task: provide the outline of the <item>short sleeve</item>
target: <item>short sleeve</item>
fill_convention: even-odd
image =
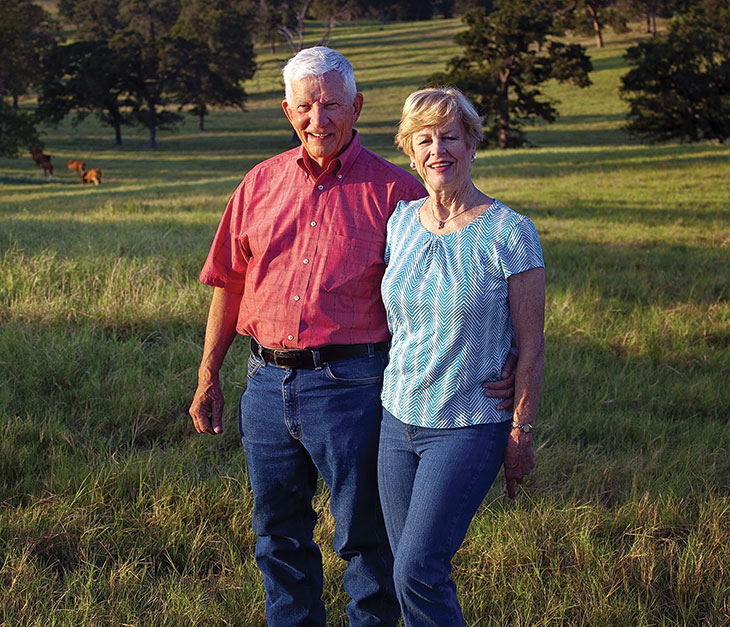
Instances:
[[[543,255],[537,231],[532,222],[526,216],[519,216],[519,219],[510,230],[501,252],[500,259],[505,278],[537,267],[544,267]]]
[[[240,235],[243,218],[243,211],[245,204],[245,184],[242,183],[230,199],[220,222],[208,255],[199,277],[203,283],[237,293],[242,293],[244,289],[248,257],[245,253]]]

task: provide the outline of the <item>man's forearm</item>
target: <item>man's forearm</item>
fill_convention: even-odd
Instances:
[[[211,302],[207,321],[204,348],[198,375],[200,382],[216,379],[228,350],[236,335],[236,328],[242,295],[225,291],[221,288],[215,288]]]

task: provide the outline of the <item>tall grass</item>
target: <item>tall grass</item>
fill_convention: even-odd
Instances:
[[[53,156],[57,177],[47,182],[29,158],[0,161],[0,614],[6,625],[264,625],[264,591],[252,557],[255,538],[250,530],[251,499],[235,419],[236,400],[245,384],[246,342],[235,342],[224,365],[225,434],[217,439],[196,435],[185,412],[195,386],[210,290],[196,279],[227,197],[250,165],[289,147],[291,134],[280,108],[282,87],[277,68],[287,52],[260,50],[261,69],[248,85],[248,112],[216,111],[201,135],[192,116],[178,134],[162,136],[158,151],[146,151],[143,131],[125,131],[125,146],[113,148],[111,132],[92,121],[45,131],[46,148]],[[624,105],[616,96],[624,49],[641,35],[637,32],[608,39],[605,50],[591,49],[595,70],[589,90],[549,84],[548,93],[561,101],[559,121],[528,131],[533,148],[517,151],[480,150],[473,170],[479,187],[532,218],[541,234],[548,274],[546,378],[536,435],[538,465],[517,502],[505,502],[500,480],[483,505],[453,566],[468,625],[730,625],[730,385],[730,208],[730,150],[721,144],[642,146],[621,131]],[[332,44],[351,58],[366,103],[359,127],[365,145],[405,166],[391,143],[403,99],[458,51],[452,43],[458,20],[415,24],[359,24],[336,28]],[[315,535],[323,548],[329,624],[346,625],[341,561],[330,551],[333,525],[324,488],[316,499],[321,519]],[[83,188],[63,163],[77,157],[104,171],[102,187]]]

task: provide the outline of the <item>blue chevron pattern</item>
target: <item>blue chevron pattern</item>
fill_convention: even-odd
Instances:
[[[489,209],[462,229],[444,235],[432,234],[420,224],[418,212],[425,199],[399,203],[388,223],[385,259],[387,266],[381,287],[392,338],[389,364],[385,370],[382,397],[384,407],[403,422],[428,428],[453,428],[504,421],[511,418],[511,410],[496,410],[499,400],[484,397],[481,382],[497,379],[510,348],[513,333],[508,301],[508,276],[544,265],[539,239],[532,221],[495,200]]]

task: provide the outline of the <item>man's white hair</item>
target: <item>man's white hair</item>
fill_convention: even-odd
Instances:
[[[289,60],[283,70],[283,75],[285,83],[285,93],[287,102],[292,105],[293,92],[292,85],[295,81],[310,77],[318,78],[331,71],[335,71],[340,74],[344,82],[345,94],[349,102],[354,101],[357,91],[353,68],[347,59],[337,51],[323,46],[317,46],[302,50]]]

